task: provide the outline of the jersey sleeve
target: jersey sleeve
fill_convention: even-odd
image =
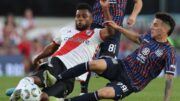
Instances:
[[[152,37],[151,36],[151,34],[149,33],[143,33],[145,34],[141,34],[141,36],[139,38],[140,43],[141,43],[145,40],[144,39]]]
[[[175,52],[174,48],[171,48],[167,54],[167,57],[165,59],[165,64],[166,62],[165,68],[165,72],[166,74],[170,74],[174,75],[176,67],[176,61]]]
[[[101,29],[99,28],[95,28],[94,31],[95,35],[94,35],[97,41],[102,42],[103,42],[103,40],[100,33]]]
[[[63,32],[63,29],[57,29],[52,32],[53,42],[56,44],[60,45],[62,41],[61,33]]]

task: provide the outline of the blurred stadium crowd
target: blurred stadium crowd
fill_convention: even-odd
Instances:
[[[43,36],[42,34],[42,36],[32,40],[28,39],[27,36],[28,32],[36,28],[36,23],[33,16],[33,11],[30,9],[26,9],[24,13],[24,18],[20,20],[18,24],[13,14],[10,13],[5,16],[4,18],[4,22],[2,22],[0,29],[0,54],[1,56],[6,55],[16,55],[18,54],[23,55],[24,58],[23,61],[25,68],[26,73],[28,73],[30,69],[31,66],[32,68],[32,64],[31,62],[32,56],[33,56],[41,51],[45,45],[46,45],[51,41],[51,37],[47,34]]]
[[[36,20],[35,20],[32,9],[27,8],[24,12],[23,18],[18,21],[17,21],[15,16],[12,13],[8,13],[7,16],[6,15],[1,23],[0,21],[0,56],[9,55],[22,55],[23,57],[23,61],[25,73],[29,73],[32,69],[32,63],[31,61],[35,55],[41,51],[46,45],[52,41],[52,37],[51,32],[47,31],[47,28],[43,28],[37,33],[35,33],[40,35],[34,35],[38,37],[32,38],[27,37],[32,35],[28,32],[32,32],[32,30],[38,29]],[[127,38],[122,37],[121,40],[119,52],[119,56],[120,58],[125,56],[129,54],[136,46],[126,39]],[[139,17],[136,25],[138,26],[133,27],[133,30],[135,30],[140,33],[144,33],[147,29],[148,30],[147,22],[151,22],[149,21],[147,21],[146,17]],[[171,40],[177,49],[178,50],[180,50],[180,25],[176,26],[175,34],[170,38],[173,40]],[[53,26],[49,26],[49,28],[51,27]],[[124,25],[126,26],[125,22]]]

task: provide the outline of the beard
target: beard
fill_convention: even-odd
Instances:
[[[76,24],[76,29],[80,31],[86,30],[89,26],[87,25],[81,25],[83,24],[80,25]]]

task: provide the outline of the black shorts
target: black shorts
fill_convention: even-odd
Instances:
[[[114,59],[109,58],[105,59],[105,60],[107,64],[107,68],[104,72],[104,73],[99,76],[101,76],[111,81],[111,82],[106,85],[109,86],[110,86],[114,88],[115,92],[115,100],[121,99],[125,97],[126,96],[127,96],[133,92],[134,92],[133,88],[132,87],[129,79],[126,73],[126,71],[125,71],[121,60]]]
[[[67,79],[69,80],[59,81],[54,85],[50,87],[46,88],[45,87],[42,91],[47,93],[50,96],[54,96],[59,98],[64,97],[71,93],[73,91],[74,85],[74,81],[76,80],[72,79]],[[45,64],[41,65],[37,73],[36,73],[32,76],[36,76],[40,78],[43,83],[44,80],[43,73],[45,70],[49,70],[51,74],[54,74],[52,75],[56,76],[66,70],[67,70],[66,66],[63,63],[59,58],[55,57],[54,56],[51,60],[52,67],[49,66],[48,63],[43,63]],[[44,86],[43,84],[42,86]]]
[[[48,94],[48,96],[54,96],[58,98],[63,98],[70,94],[73,90],[74,86],[74,83],[75,79],[70,79],[68,80],[62,81],[58,81],[57,83],[50,87],[44,88],[42,91]]]
[[[115,31],[115,34],[110,37],[106,40],[104,41],[106,42],[101,43],[100,46],[100,50],[98,54],[98,56],[99,58],[104,57],[114,57],[112,58],[117,57],[118,57],[119,47],[120,41],[120,37],[121,33],[119,31]],[[97,28],[103,28],[103,27],[97,24],[93,23],[91,26],[92,29]]]

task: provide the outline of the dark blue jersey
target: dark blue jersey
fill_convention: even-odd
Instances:
[[[168,43],[161,43],[156,41],[152,38],[150,33],[147,34],[143,35],[142,35],[140,39],[141,43],[139,48],[137,49],[131,54],[124,59],[122,60],[124,64],[125,70],[127,71],[128,77],[129,77],[133,87],[135,87],[137,91],[142,90],[151,80],[155,78],[161,73],[162,69],[165,69],[165,73],[171,74],[173,75],[175,71],[175,51],[173,47],[167,42]]]
[[[110,13],[113,19],[113,21],[114,21],[119,25],[121,25],[123,20],[126,6],[128,0],[109,0],[110,4]],[[93,15],[94,23],[98,24],[102,26],[103,26],[104,20],[103,14],[102,13],[102,9],[100,4],[100,0],[96,0],[96,1],[93,7]]]

